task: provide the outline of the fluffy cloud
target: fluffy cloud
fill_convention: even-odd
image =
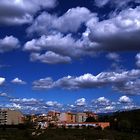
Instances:
[[[77,77],[74,77],[70,76],[64,77],[55,81],[53,81],[53,79],[49,77],[50,78],[46,78],[34,81],[33,84],[33,89],[50,89],[55,88],[70,89],[81,89],[98,88],[111,85],[113,86],[113,89],[118,88],[118,91],[122,92],[121,91],[121,87],[124,88],[124,86],[128,81],[132,81],[138,79],[140,76],[140,70],[136,70],[134,69],[130,71],[114,72],[105,72],[99,73],[99,74],[95,76],[91,74],[85,74],[81,76]],[[130,94],[130,92],[128,89],[127,94]],[[136,92],[132,94],[138,94],[140,93]]]
[[[3,104],[4,108],[13,109],[17,109],[21,111],[23,111],[21,112],[27,114],[38,113],[42,113],[42,108],[34,106],[28,105],[24,105],[16,103],[11,103],[9,104],[4,105]],[[44,109],[43,112],[45,111]]]
[[[47,107],[57,107],[61,106],[61,104],[55,101],[47,101],[46,104]]]
[[[117,62],[120,61],[120,56],[116,53],[109,53],[105,56],[109,59]]]
[[[95,2],[96,6],[101,7],[105,6],[109,1],[110,0],[95,0]]]
[[[124,93],[128,94],[133,95],[135,94],[140,95],[140,79],[135,79],[137,80],[131,80],[118,85],[115,85],[113,88],[114,90]]]
[[[84,44],[84,40],[75,40],[70,33],[64,36],[64,35],[60,33],[56,33],[58,34],[50,35],[44,35],[42,36],[38,39],[32,39],[32,40],[25,43],[24,48],[24,49],[22,50],[31,52],[31,54],[30,59],[33,61],[37,60],[42,62],[51,64],[60,63],[68,63],[72,61],[72,57],[74,59],[78,59],[82,56],[91,55],[93,55],[92,52],[88,51],[86,51]],[[41,54],[42,51],[48,51],[44,54]]]
[[[85,106],[86,104],[86,99],[84,98],[79,98],[81,99],[77,99],[75,102],[76,105],[79,106]]]
[[[0,97],[3,97],[9,100],[13,98],[13,97],[8,95],[7,93],[3,92],[1,92],[0,95]]]
[[[1,104],[0,106],[6,108],[19,109],[24,113],[47,113],[47,111],[54,110],[62,112],[65,111],[79,112],[88,111],[92,111],[96,113],[100,113],[113,112],[120,110],[128,110],[135,109],[139,108],[139,106],[133,103],[133,100],[126,96],[123,96],[118,99],[118,100],[113,102],[110,100],[104,97],[100,97],[91,101],[86,101],[86,99],[84,98],[77,99],[72,105],[68,104],[62,105],[64,104],[61,104],[56,101],[45,101],[41,99],[29,98],[11,98],[9,104],[3,105]],[[6,94],[2,95],[5,96],[5,95]],[[118,101],[119,99],[119,103]]]
[[[104,108],[105,111],[110,112],[114,111],[115,108],[112,106],[108,106]]]
[[[92,104],[91,108],[94,112],[98,113],[102,113],[105,112],[103,113],[112,112],[121,111],[134,109],[138,109],[139,107],[138,105],[134,104],[133,100],[127,96],[122,96],[116,101],[112,101],[104,97],[99,97],[98,99],[94,99],[92,102]]]
[[[26,42],[26,44],[24,46],[24,50],[27,51],[37,51],[46,50],[54,52],[60,54],[67,56],[75,56],[75,57],[79,55],[80,55],[81,51],[81,49],[82,45],[80,41],[75,41],[74,37],[73,39],[71,35],[72,34],[69,34],[65,36],[63,36],[63,35],[59,33],[59,34],[52,35],[46,36],[44,35],[42,36],[38,39],[34,39],[30,41]]]
[[[0,78],[0,86],[4,84],[5,80],[5,78],[1,77]]]
[[[0,23],[3,24],[11,25],[20,24],[29,23],[33,20],[33,16],[34,16],[36,12],[42,9],[49,8],[53,8],[56,4],[56,0],[50,0],[52,1],[48,0],[1,0],[0,3]]]
[[[106,112],[110,112],[115,111],[116,107],[113,106],[117,106],[115,105],[117,104],[104,97],[99,97],[99,98],[92,100],[91,106],[91,110],[95,111],[96,113],[99,112],[97,113]]]
[[[139,68],[140,66],[140,54],[139,52],[136,56],[136,64]]]
[[[80,29],[81,25],[85,24],[88,20],[92,18],[92,22],[94,19],[96,22],[97,18],[96,15],[90,12],[87,8],[83,7],[78,7],[70,9],[65,13],[65,14],[59,17],[55,15],[51,15],[48,13],[44,12],[36,18],[33,24],[28,28],[27,32],[30,33],[36,32],[42,35],[40,38],[36,39],[32,39],[32,40],[25,43],[23,51],[27,51],[34,52],[49,51],[44,54],[32,53],[31,56],[31,60],[38,60],[45,63],[51,63],[49,64],[60,63],[70,63],[72,58],[79,58],[82,56],[88,55],[92,55],[90,51],[86,51],[85,47],[87,42],[85,40],[89,37],[87,36],[85,37],[86,32],[82,34],[84,35],[79,39],[75,39],[71,33],[76,32]],[[69,33],[67,34],[63,34],[61,33]],[[56,58],[57,56],[57,59],[53,59]]]
[[[79,28],[80,28],[83,23],[87,22],[90,18],[96,16],[90,12],[87,8],[83,7],[77,7],[75,8],[69,9],[65,14],[59,17],[54,15],[50,15],[49,13],[44,12],[36,18],[32,25],[27,29],[27,32],[30,33],[36,32],[40,34],[45,33],[45,34],[56,30],[57,31],[65,33],[68,32],[77,32]]]
[[[132,98],[131,100],[128,96],[122,96],[119,98],[119,102],[124,103],[131,103],[132,102]]]
[[[33,53],[30,55],[30,60],[33,61],[39,61],[43,63],[53,64],[64,63],[70,63],[71,62],[71,58],[67,56],[63,56],[50,51],[46,52],[45,54]]]
[[[18,78],[16,78],[11,81],[11,82],[15,84],[19,84],[23,85],[27,83],[26,82]]]
[[[32,113],[30,112],[35,111],[35,113],[45,113],[46,111],[53,110],[61,110],[61,108],[63,105],[55,101],[49,101],[45,102],[45,101],[41,99],[29,98],[11,98],[10,100],[10,104],[7,104],[6,107],[11,108],[17,108],[21,110],[22,112],[27,113]]]
[[[6,36],[5,38],[1,39],[0,40],[0,53],[2,53],[10,51],[16,49],[20,47],[20,44],[18,39],[12,36]]]
[[[8,106],[8,107],[16,109],[21,109],[23,107],[19,104],[14,103]]]
[[[128,7],[130,2],[133,2],[138,4],[139,2],[140,4],[140,0],[122,0],[124,1],[118,0],[95,0],[95,2],[96,6],[101,7],[105,6],[105,5],[109,4],[113,7],[119,8]]]
[[[41,79],[33,82],[33,88],[36,89],[42,89],[40,90],[48,89],[52,89],[53,87],[53,79],[49,77],[43,79]]]
[[[140,36],[139,38],[140,24],[140,7],[136,7],[135,9],[130,8],[122,11],[119,14],[112,18],[106,20],[95,22],[91,22],[87,24],[87,25],[90,30],[90,32],[89,37],[92,43],[89,43],[89,47],[88,49],[92,51],[120,51],[135,50],[139,50]]]
[[[12,98],[14,99],[10,99],[10,102],[17,104],[24,105],[34,105],[39,104],[43,101],[41,100],[40,100],[33,98]]]
[[[93,103],[100,105],[109,105],[109,101],[110,103],[109,99],[108,99],[104,97],[99,97],[98,99],[93,101]]]
[[[8,96],[7,93],[0,93],[0,96],[3,97],[7,97]]]
[[[39,38],[37,39],[33,39],[25,43],[24,48],[25,51],[36,52],[46,51],[50,51],[57,54],[61,56],[64,56],[72,58],[79,58],[85,56],[93,56],[98,52],[108,51],[114,53],[109,53],[107,56],[108,59],[119,61],[120,58],[118,54],[113,52],[119,51],[123,51],[140,50],[139,47],[140,39],[139,35],[140,27],[140,8],[139,6],[135,8],[131,8],[124,10],[123,10],[117,15],[109,19],[103,20],[99,20],[97,16],[88,12],[90,16],[88,16],[88,20],[84,21],[87,27],[86,31],[82,33],[82,37],[78,39],[74,39],[73,34],[62,34],[63,31],[59,31],[57,28],[58,31],[55,31],[52,22],[47,24],[46,26],[46,22],[42,22],[42,18],[40,16],[40,19],[41,23],[45,23],[46,27],[49,30],[45,31],[41,24],[40,29],[36,27],[34,28],[38,30],[42,29],[45,33],[51,31],[50,34],[43,35]],[[47,15],[47,21],[53,21],[54,17],[45,13],[41,15],[44,19]],[[64,28],[64,27],[68,28],[68,26],[64,26],[63,28],[59,28],[69,32],[71,31],[72,33],[72,28],[69,27],[70,30]],[[76,30],[73,31],[77,31],[80,26],[82,22],[77,22],[80,23]],[[72,11],[77,9],[71,9],[68,13]],[[77,26],[73,23],[74,28],[75,27]],[[87,9],[85,10],[80,10],[83,11],[87,11]],[[57,22],[57,25],[59,25],[59,22]],[[73,20],[73,22],[76,21],[77,20]],[[65,18],[64,14],[61,18],[64,16]],[[70,22],[68,19],[68,23]],[[38,25],[37,23],[34,25]],[[84,8],[79,8],[82,9]],[[77,11],[76,12],[79,14]],[[43,57],[45,56],[44,54]]]
[[[140,106],[138,106],[133,104],[130,104],[122,106],[122,110],[129,110],[140,109]]]

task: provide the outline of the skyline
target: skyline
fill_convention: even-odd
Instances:
[[[29,0],[2,0],[0,3],[0,64],[0,107],[15,108],[19,109],[24,112],[42,112],[54,109],[64,111],[68,110],[73,111],[82,111],[87,110],[99,113],[110,112],[121,110],[133,109],[140,108],[140,52],[139,54],[140,48],[140,0],[126,0],[122,1],[118,0],[114,1],[108,0],[68,0],[67,2],[63,0]]]

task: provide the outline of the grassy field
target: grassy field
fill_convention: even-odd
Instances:
[[[8,129],[4,130],[0,129],[0,140],[140,140],[140,134],[135,134],[119,132],[110,130],[106,130],[102,131],[103,130],[85,129],[65,129],[67,130],[61,129],[53,129],[43,130],[37,131],[28,129],[28,130],[10,129]]]

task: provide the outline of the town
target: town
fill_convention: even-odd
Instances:
[[[7,140],[38,140],[42,139],[43,140],[60,140],[58,139],[65,140],[92,140],[97,139],[97,138],[102,140],[105,139],[111,140],[115,139],[117,140],[121,140],[124,138],[128,140],[133,140],[131,139],[139,140],[140,136],[139,134],[140,130],[139,124],[140,114],[140,110],[134,110],[118,112],[115,112],[111,114],[96,114],[93,112],[70,112],[48,111],[47,113],[39,114],[24,114],[20,111],[18,110],[6,109],[0,109],[0,140],[2,139]]]
[[[92,112],[80,112],[78,113],[66,112],[50,111],[46,114],[41,114],[37,115],[33,114],[31,115],[23,115],[20,111],[16,110],[5,109],[1,109],[0,112],[0,125],[16,125],[30,123],[37,129],[45,129],[49,127],[60,128],[64,128],[62,127],[69,128],[80,128],[91,127],[104,129],[105,128],[110,127],[110,123],[108,122],[99,122],[98,119],[98,115]]]

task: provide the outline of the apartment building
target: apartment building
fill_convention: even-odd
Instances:
[[[60,112],[54,111],[49,111],[47,115],[48,121],[58,121],[60,117]]]
[[[10,125],[17,125],[23,123],[23,116],[21,112],[16,110],[2,109],[0,109],[0,125],[5,125],[3,124]]]
[[[72,122],[76,122],[76,114],[69,112],[65,112],[67,113],[61,113],[60,116],[59,121],[62,122],[66,122],[71,123]]]
[[[0,108],[0,125],[3,125],[7,123],[7,112],[5,110],[1,110]]]
[[[88,117],[86,113],[77,113],[76,116],[76,122],[81,123],[81,122],[85,122],[87,118]]]

